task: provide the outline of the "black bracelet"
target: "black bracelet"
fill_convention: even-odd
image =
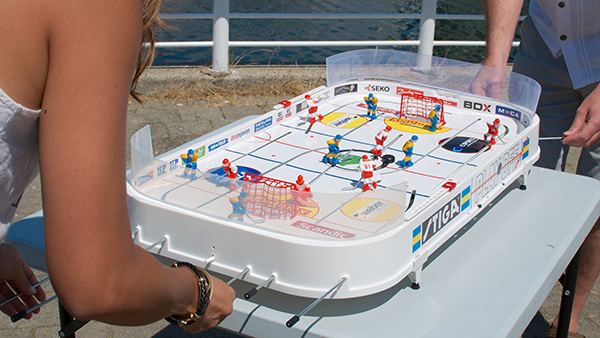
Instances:
[[[174,315],[164,318],[170,323],[182,327],[190,325],[200,319],[205,312],[209,304],[212,297],[212,277],[203,269],[199,268],[188,262],[176,262],[171,266],[176,267],[184,267],[190,269],[196,276],[198,284],[198,303],[196,311],[185,315]]]

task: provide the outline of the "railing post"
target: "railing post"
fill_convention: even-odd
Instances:
[[[229,40],[229,32],[230,0],[215,0],[213,3],[213,39],[212,70],[216,72],[228,72]]]
[[[419,54],[423,55],[432,56],[433,52],[433,46],[435,31],[435,21],[437,6],[437,0],[422,0],[421,16],[419,34],[419,39],[421,43],[418,49]],[[431,66],[431,58],[424,57],[426,58],[419,58],[419,62],[418,67],[422,69],[429,69]]]

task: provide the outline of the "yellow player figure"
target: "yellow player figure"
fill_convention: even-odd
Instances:
[[[405,156],[403,160],[399,164],[401,168],[414,166],[413,165],[412,159],[414,143],[416,143],[418,139],[417,135],[413,135],[411,139],[406,142],[403,147],[402,150],[405,154]]]
[[[190,173],[191,171],[191,179],[193,180],[197,178],[196,175],[197,164],[198,154],[196,153],[191,149],[190,150],[189,148],[188,153],[180,155],[183,162],[185,164],[184,177],[187,177]]]
[[[340,141],[342,140],[342,137],[339,133],[336,137],[331,140],[327,141],[328,149],[329,149],[327,154],[323,157],[322,161],[325,163],[334,164],[334,165],[339,163],[338,156],[340,151],[339,146]]]
[[[433,132],[435,132],[437,129],[438,119],[438,115],[437,115],[441,110],[441,106],[438,104],[437,104],[428,116],[428,118],[431,124],[429,130]]]
[[[365,102],[367,105],[367,116],[371,118],[371,119],[375,119],[377,118],[376,113],[377,108],[378,100],[371,92],[368,96],[369,97],[364,97]]]
[[[246,213],[246,209],[247,195],[245,192],[241,192],[239,196],[235,197],[229,198],[229,202],[231,203],[233,211],[232,212],[228,217],[228,218],[232,219],[236,219],[243,222],[243,217]]]

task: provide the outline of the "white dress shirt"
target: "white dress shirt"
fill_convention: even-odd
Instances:
[[[529,13],[538,31],[556,58],[563,55],[575,90],[586,85],[600,81],[600,1],[596,0],[531,0]]]

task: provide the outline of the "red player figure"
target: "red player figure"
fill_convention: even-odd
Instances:
[[[498,135],[500,125],[500,121],[497,117],[493,122],[491,121],[486,122],[488,127],[488,131],[484,136],[484,140],[487,140],[488,136],[490,137],[489,144],[494,145],[496,144],[496,138]]]
[[[363,181],[363,185],[362,190],[365,191],[370,190],[369,183],[373,184],[372,185],[373,189],[377,189],[377,183],[373,179],[373,172],[375,168],[373,161],[370,161],[367,155],[363,155],[360,164],[361,173]]]
[[[381,156],[382,154],[383,146],[388,136],[388,135],[392,128],[389,126],[387,126],[379,132],[376,136],[375,139],[376,145],[374,149],[372,151],[373,155],[377,156]]]
[[[292,194],[299,205],[306,205],[313,204],[307,200],[312,197],[311,189],[307,182],[304,180],[302,175],[299,175],[295,184],[293,188]]]
[[[237,167],[233,164],[226,158],[225,158],[222,163],[222,167],[225,172],[226,176],[227,177],[233,179],[237,178]]]
[[[304,96],[309,107],[307,120],[308,120],[310,124],[305,133],[309,132],[313,125],[313,124],[317,122],[317,118],[320,122],[323,118],[324,117],[322,115],[317,113],[318,107],[317,108],[318,102],[318,100],[316,100],[312,99],[308,94]]]

